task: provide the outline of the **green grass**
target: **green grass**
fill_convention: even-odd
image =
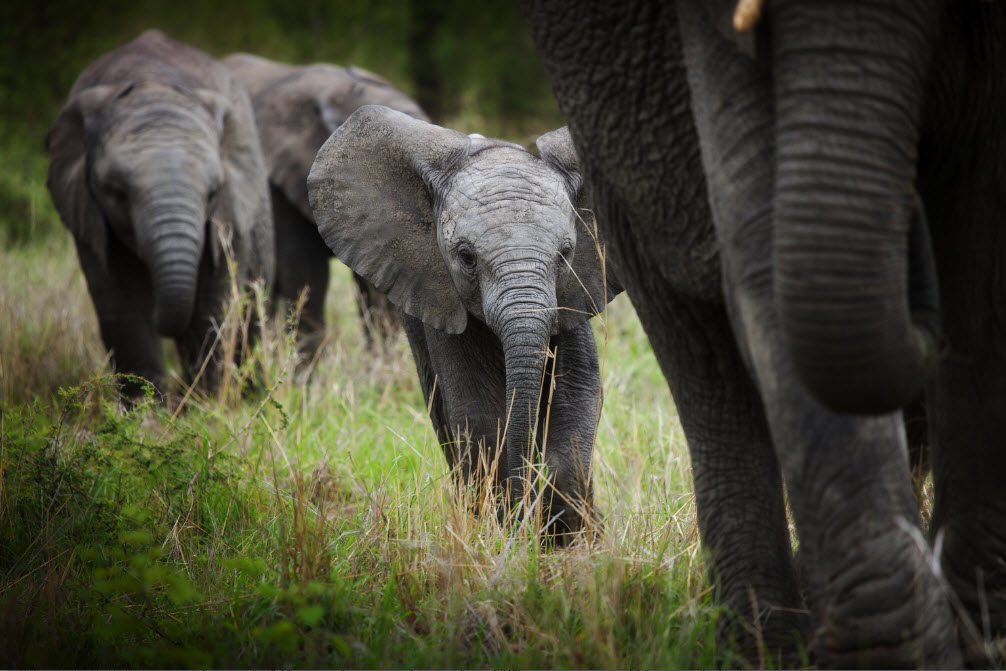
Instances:
[[[730,655],[715,645],[716,619],[699,551],[684,439],[666,387],[628,301],[622,296],[608,310],[606,326],[598,321],[606,399],[594,459],[598,503],[606,517],[604,535],[559,551],[542,547],[532,529],[503,530],[492,515],[474,516],[454,488],[427,416],[404,338],[379,360],[367,353],[355,314],[348,271],[338,270],[330,295],[331,339],[309,383],[293,382],[289,339],[273,332],[260,348],[267,388],[257,394],[190,399],[180,414],[150,402],[127,412],[116,404],[90,303],[67,237],[53,236],[46,243],[0,252],[0,391],[0,666],[360,666],[708,667],[729,663]]]

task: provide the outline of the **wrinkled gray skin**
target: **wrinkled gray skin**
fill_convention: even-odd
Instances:
[[[975,624],[1000,634],[1006,627],[1006,509],[1001,491],[1006,475],[1006,358],[1003,353],[1004,188],[1006,13],[1001,2],[768,2],[756,33],[738,36],[731,28],[732,0],[576,4],[523,0],[524,14],[570,128],[609,249],[671,386],[692,454],[699,523],[720,600],[743,618],[732,630],[752,652],[759,637],[773,650],[791,650],[790,636],[804,632],[819,666],[958,666],[961,656],[945,585],[931,572],[909,480],[900,414],[889,412],[914,399],[932,362],[937,329],[947,341],[926,389],[935,489],[932,534],[942,536],[941,568]],[[803,619],[783,507],[783,477],[798,532],[811,618]],[[971,640],[962,635],[969,661],[983,663]],[[867,418],[829,409],[878,413]]]
[[[249,101],[224,68],[202,52],[172,40],[157,31],[150,31],[94,61],[79,77],[46,139],[51,162],[47,186],[64,223],[72,233],[98,317],[102,337],[117,371],[141,376],[161,388],[164,376],[161,337],[173,337],[179,348],[187,377],[191,382],[210,349],[230,286],[223,242],[232,248],[240,287],[259,277],[271,283],[274,265],[272,233],[265,171]],[[217,379],[218,359],[200,379],[210,389]]]
[[[578,529],[583,521],[575,511],[591,504],[590,456],[601,403],[596,347],[588,321],[620,290],[602,270],[592,230],[573,211],[584,205],[575,153],[564,129],[538,139],[540,159],[514,144],[462,134],[426,123],[384,107],[368,106],[356,111],[321,148],[308,181],[311,203],[322,236],[342,261],[369,280],[406,314],[405,325],[435,427],[445,447],[447,459],[468,482],[480,482],[483,463],[494,463],[498,436],[506,433],[496,481],[519,502],[525,484],[527,459],[544,454],[552,486],[545,504],[551,530],[560,533]],[[546,361],[546,348],[557,350],[556,359]]]
[[[355,67],[344,68],[327,64],[291,66],[247,54],[233,54],[222,61],[251,96],[269,175],[276,234],[277,276],[273,295],[293,303],[305,286],[309,291],[298,325],[302,360],[311,361],[324,337],[324,305],[329,282],[329,264],[332,254],[319,235],[308,203],[306,180],[318,149],[354,110],[365,104],[380,104],[425,121],[430,120],[412,100],[376,75]],[[357,275],[359,307],[368,344],[388,340],[397,330],[397,318],[386,297]]]

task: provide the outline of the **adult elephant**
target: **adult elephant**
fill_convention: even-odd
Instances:
[[[118,371],[143,377],[161,388],[164,375],[161,337],[173,337],[179,348],[187,379],[212,390],[218,377],[223,348],[215,343],[225,301],[231,295],[231,279],[224,251],[231,251],[240,288],[259,278],[270,284],[274,271],[273,239],[265,169],[248,97],[220,64],[200,50],[172,40],[158,31],[149,31],[91,63],[80,75],[46,139],[50,165],[48,187],[64,224],[71,231],[98,317],[102,338]],[[126,383],[127,394],[138,392],[137,384]],[[214,362],[199,373],[209,355]]]
[[[803,629],[783,512],[781,473],[784,477],[804,557],[814,633],[811,644],[819,665],[954,665],[960,661],[947,589],[921,533],[907,468],[900,408],[926,388],[936,494],[932,530],[942,541],[942,571],[973,620],[993,633],[1006,629],[1006,506],[997,491],[1006,473],[1006,455],[996,448],[1006,433],[1006,363],[1001,306],[1006,238],[996,220],[1006,195],[1002,111],[1006,21],[1001,4],[978,2],[771,2],[756,27],[728,1],[594,3],[587,7],[523,0],[525,14],[575,142],[609,248],[670,383],[692,453],[700,529],[721,600],[755,626],[747,628],[771,646],[784,646],[788,632]]]
[[[268,171],[276,232],[277,276],[273,295],[294,304],[305,287],[308,291],[298,327],[301,355],[306,362],[313,359],[324,337],[324,307],[329,281],[329,266],[332,254],[318,233],[308,201],[307,178],[316,154],[328,137],[359,107],[369,104],[383,105],[423,121],[430,120],[414,101],[377,75],[352,66],[347,68],[321,63],[302,66],[291,66],[240,52],[222,60],[233,76],[250,92]],[[387,298],[359,275],[354,273],[358,291],[358,304],[368,344],[386,341],[396,330],[398,321]]]

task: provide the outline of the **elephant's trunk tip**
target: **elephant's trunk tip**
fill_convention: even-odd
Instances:
[[[155,306],[155,325],[158,332],[164,337],[178,338],[182,336],[190,324],[194,307],[193,302],[188,295],[176,296],[176,300],[168,299],[163,299]],[[181,288],[179,292],[185,294],[190,292],[190,288]]]

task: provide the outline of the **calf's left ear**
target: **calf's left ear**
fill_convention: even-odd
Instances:
[[[601,239],[590,200],[579,169],[579,161],[567,126],[539,136],[535,143],[542,160],[566,177],[574,210],[577,236],[571,271],[561,275],[557,288],[557,300],[559,307],[559,330],[566,330],[601,312],[609,302],[623,290],[621,285],[606,258],[605,248]]]
[[[271,238],[271,210],[268,198],[267,174],[251,103],[244,90],[235,90],[230,95],[207,89],[201,89],[196,92],[216,125],[220,140],[220,159],[223,172],[221,185],[212,217],[215,224],[208,232],[211,251],[215,264],[223,257],[219,235],[248,239],[256,228],[260,236],[269,230]],[[265,269],[264,276],[271,276],[271,270]]]
[[[101,85],[86,89],[74,96],[61,111],[46,135],[46,147],[50,160],[47,184],[54,204],[64,224],[71,232],[78,243],[87,247],[95,256],[102,267],[106,266],[108,233],[104,216],[94,199],[88,184],[87,147],[98,140],[89,140],[99,111],[115,92],[111,86]]]

